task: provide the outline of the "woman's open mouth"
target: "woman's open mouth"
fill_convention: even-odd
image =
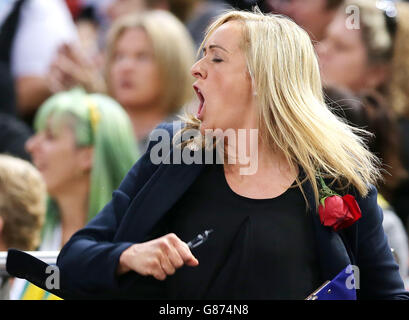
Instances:
[[[199,104],[198,112],[197,113],[196,117],[200,120],[202,120],[201,116],[202,116],[204,108],[205,100],[205,99],[201,91],[197,86],[193,86],[194,89],[198,97],[200,103]]]

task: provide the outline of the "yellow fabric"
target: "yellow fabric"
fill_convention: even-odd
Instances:
[[[62,300],[62,299],[38,287],[31,283],[28,283],[25,287],[25,289],[22,295],[21,300]]]
[[[386,209],[390,207],[390,205],[381,194],[378,193],[377,202],[379,206],[383,209]]]

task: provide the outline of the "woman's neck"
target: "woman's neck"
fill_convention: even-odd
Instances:
[[[290,165],[287,160],[284,153],[277,147],[273,148],[261,139],[257,131],[253,133],[249,130],[247,130],[245,139],[237,139],[236,143],[229,143],[229,146],[225,146],[226,157],[225,166],[225,171],[230,174],[243,176],[242,178],[254,176],[255,177],[266,176],[266,174],[274,172],[276,174],[293,175],[295,170],[291,170]],[[245,150],[245,153],[241,152],[239,150]]]
[[[143,139],[161,122],[166,118],[168,114],[163,110],[169,110],[165,108],[127,108],[126,110],[130,118],[132,123],[135,136],[138,141]]]
[[[238,163],[224,163],[224,171],[226,180],[232,190],[238,194],[249,198],[260,199],[273,198],[279,196],[290,187],[298,175],[298,168],[292,168],[286,159],[284,153],[278,150],[273,149],[267,145],[259,142],[255,149],[253,145],[253,150],[248,157],[248,164]]]
[[[62,245],[64,245],[75,232],[85,226],[87,219],[88,213],[89,181],[89,177],[87,181],[76,185],[60,194],[53,197],[58,205],[62,232]]]

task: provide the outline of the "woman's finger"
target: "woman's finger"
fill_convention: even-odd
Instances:
[[[151,272],[152,276],[158,280],[165,280],[166,278],[166,274],[164,270],[160,267],[158,268],[156,268]]]
[[[169,249],[168,256],[169,259],[174,268],[177,269],[183,266],[184,262],[178,251],[175,247],[174,245],[171,245]]]
[[[160,258],[160,264],[164,272],[168,275],[173,275],[175,272],[175,268],[171,262],[170,263],[169,257],[165,254],[163,254]]]
[[[196,266],[199,264],[198,260],[194,257],[186,243],[179,239],[176,235],[172,234],[169,235],[169,240],[173,245],[178,252],[180,257],[182,258],[183,262],[189,266]]]

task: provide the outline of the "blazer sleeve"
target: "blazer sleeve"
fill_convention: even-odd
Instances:
[[[158,167],[150,161],[149,151],[158,141],[150,141],[146,153],[137,161],[124,178],[117,190],[113,192],[112,199],[85,227],[74,234],[61,250],[57,260],[57,265],[60,271],[60,280],[62,288],[82,294],[91,294],[101,292],[114,292],[121,289],[121,282],[116,275],[120,254],[134,243],[128,242],[113,242],[116,231],[131,202],[138,192],[155,172]],[[171,125],[163,124],[155,128],[170,130]]]
[[[409,293],[405,290],[403,282],[400,276],[398,264],[395,261],[382,226],[383,216],[382,210],[377,203],[377,189],[372,185],[368,196],[358,200],[362,213],[362,217],[357,224],[358,230],[357,234],[358,246],[356,261],[359,268],[359,287],[357,294],[359,299],[409,299]]]

